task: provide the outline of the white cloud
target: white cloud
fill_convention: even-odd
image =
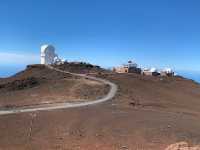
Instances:
[[[15,65],[17,64],[24,65],[38,63],[39,63],[40,56],[39,55],[24,53],[25,54],[20,53],[4,52],[0,52],[0,65],[6,65],[4,64],[11,65]]]

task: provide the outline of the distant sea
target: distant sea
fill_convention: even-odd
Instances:
[[[13,75],[19,72],[20,71],[24,70],[26,68],[25,64],[24,66],[1,66],[0,64],[0,78],[5,78]]]
[[[3,78],[11,76],[22,70],[26,68],[25,64],[24,66],[17,66],[19,67],[13,66],[9,66],[5,67],[4,65],[4,67],[0,65],[0,78]],[[189,79],[191,79],[199,83],[200,83],[200,70],[199,72],[197,71],[177,71],[177,74]]]
[[[186,78],[191,79],[199,83],[200,83],[200,71],[178,71],[178,73],[177,71],[178,75],[180,75]]]

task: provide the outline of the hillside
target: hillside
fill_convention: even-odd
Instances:
[[[98,98],[103,96],[108,92],[108,87],[102,84],[95,81],[88,80],[68,74],[62,73],[55,71],[51,70],[43,65],[29,65],[25,70],[18,73],[10,78],[0,79],[0,107],[12,107],[30,105],[36,105],[44,103],[51,103],[76,101],[85,101]]]
[[[179,142],[187,148],[192,146],[200,145],[200,85],[190,80],[180,77],[159,77],[143,76],[136,74],[117,74],[97,67],[77,64],[65,64],[57,67],[64,70],[79,73],[85,73],[105,79],[117,84],[119,89],[114,99],[101,104],[86,107],[74,108],[42,112],[25,113],[4,116],[0,116],[0,121],[5,123],[0,124],[0,148],[7,150],[47,149],[50,150],[60,149],[79,150],[164,150],[178,150],[181,148],[176,144],[171,146],[171,149],[165,149],[170,145]],[[18,99],[17,92],[28,91],[32,94],[35,89],[35,93],[39,92],[36,87],[46,85],[57,85],[54,90],[65,87],[67,93],[66,98],[72,93],[76,93],[75,98],[84,96],[80,93],[90,90],[88,97],[105,94],[105,87],[96,83],[89,83],[82,79],[69,75],[55,72],[46,68],[35,66],[30,66],[24,71],[8,79],[4,79],[0,80],[1,86],[4,85],[0,102],[2,103],[5,92],[14,93],[12,98],[15,102]],[[79,87],[81,82],[84,82],[81,92],[68,92],[68,89],[74,84]],[[16,87],[16,80],[20,80],[24,84],[29,84],[23,89],[17,89],[10,91],[10,87]],[[85,84],[90,85],[87,89]],[[31,102],[35,100],[34,95]],[[50,95],[48,91],[45,95]],[[61,92],[56,93],[60,96]],[[67,83],[63,83],[66,79]],[[92,91],[95,90],[98,94]]]
[[[65,62],[64,64],[60,65],[56,65],[53,67],[59,68],[59,69],[75,73],[86,74],[96,74],[107,73],[111,73],[111,71],[104,69],[99,66],[90,64],[89,63],[81,62],[73,63]]]

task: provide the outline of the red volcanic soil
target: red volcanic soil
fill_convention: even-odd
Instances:
[[[101,73],[97,72],[96,75],[116,83],[119,87],[118,93],[114,99],[101,104],[86,107],[49,111],[0,116],[0,149],[5,150],[59,150],[59,149],[66,150],[164,150],[170,145],[182,141],[186,141],[191,147],[200,144],[200,85],[190,80],[179,77],[171,77],[167,78],[142,76],[135,74],[118,74],[100,71]],[[173,150],[179,150],[176,146]]]
[[[108,92],[109,88],[108,86],[98,82],[89,80],[63,73],[58,72],[50,69],[42,65],[32,65],[27,67],[27,69],[17,74],[12,77],[4,79],[0,79],[0,108],[3,107],[7,108],[19,106],[34,105],[42,104],[43,103],[68,102],[73,101],[71,102],[77,101],[86,101],[95,99],[99,98],[103,96]]]

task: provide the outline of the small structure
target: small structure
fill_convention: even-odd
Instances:
[[[128,67],[124,66],[119,66],[121,67],[117,67],[113,68],[113,71],[119,73],[128,73]]]
[[[154,68],[145,68],[143,69],[139,68],[137,64],[131,61],[128,61],[128,63],[123,65],[123,66],[113,68],[113,71],[119,73],[135,73],[148,76],[175,76],[175,74],[171,68],[166,68],[162,70],[161,71],[153,67]]]
[[[146,68],[142,70],[142,75],[152,76],[156,76],[160,75],[156,68],[152,68],[148,69],[150,68]]]
[[[55,54],[55,50],[54,46],[50,45],[44,45],[42,46],[41,47],[41,64],[49,65],[54,64],[62,64],[64,61],[60,59],[56,53]]]
[[[124,65],[119,67],[113,68],[113,71],[119,73],[136,73],[140,74],[141,73],[141,69],[137,67],[139,66],[137,64],[132,62],[133,61],[128,61],[128,64],[124,64]]]
[[[171,68],[167,68],[163,69],[160,73],[161,76],[167,76],[171,77],[175,75],[173,74],[175,74]]]

